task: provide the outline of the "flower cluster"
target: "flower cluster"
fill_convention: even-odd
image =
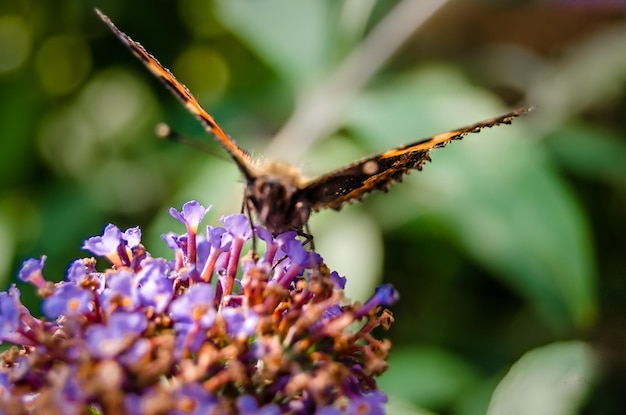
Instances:
[[[87,239],[83,248],[113,265],[100,272],[95,258],[78,259],[70,265],[65,280],[56,284],[43,277],[44,258],[25,261],[18,278],[35,286],[42,299],[43,318],[35,318],[20,301],[20,292],[14,285],[0,295],[0,341],[14,344],[2,354],[0,364],[0,413],[127,414],[384,414],[385,395],[379,391],[374,378],[384,371],[390,342],[374,338],[371,331],[378,326],[387,328],[394,318],[384,307],[396,301],[397,293],[389,286],[381,286],[366,303],[351,303],[342,296],[345,279],[327,269],[318,254],[305,249],[293,231],[276,236],[256,225],[253,230],[244,214],[222,217],[223,227],[207,227],[205,233],[197,230],[208,209],[193,201],[185,204],[180,212],[174,209],[169,212],[187,227],[184,234],[169,233],[162,237],[175,254],[173,260],[152,257],[141,243],[141,232],[137,227],[123,231],[109,224],[101,235]],[[251,241],[265,250],[242,255],[245,243]]]

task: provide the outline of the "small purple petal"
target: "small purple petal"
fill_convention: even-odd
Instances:
[[[264,260],[270,263],[274,260],[276,252],[278,248],[278,243],[275,239],[272,233],[263,227],[255,225],[254,230],[256,236],[260,239],[264,241],[266,245],[266,251],[264,256]]]
[[[336,304],[334,304],[326,309],[324,312],[324,319],[332,318],[341,315],[343,311],[340,305]]]
[[[147,326],[146,316],[138,312],[115,312],[111,316],[106,325],[100,324],[96,325],[92,325],[87,329],[86,334],[87,347],[94,356],[101,358],[110,358],[116,356],[128,347],[129,343],[129,339],[133,339],[143,332]]]
[[[236,405],[239,413],[247,413],[254,410],[258,409],[258,404],[257,399],[252,396],[248,395],[244,395],[237,398]]]
[[[335,288],[341,289],[345,289],[345,286],[347,281],[346,277],[341,277],[336,271],[332,271],[329,277]]]
[[[158,260],[154,260],[145,263],[143,269],[137,274],[137,279],[140,283],[139,292],[143,305],[154,307],[157,313],[163,312],[174,295],[173,290],[172,281],[166,276],[166,264]]]
[[[292,262],[302,267],[309,267],[314,259],[311,253],[305,250],[301,242],[296,239],[291,239],[281,246],[281,250],[287,255]]]
[[[140,338],[132,344],[129,349],[122,354],[119,358],[119,361],[123,364],[127,366],[132,365],[138,362],[152,350],[151,344],[149,340],[142,338]]]
[[[46,256],[42,256],[40,260],[32,258],[25,260],[18,274],[19,279],[24,282],[29,282],[38,288],[43,288],[46,286],[46,282],[42,274],[42,270],[45,264]]]
[[[10,397],[12,384],[10,381],[8,373],[4,372],[0,372],[0,399],[6,399]]]
[[[212,326],[215,319],[216,311],[213,303],[214,299],[214,291],[211,285],[207,284],[196,284],[189,289],[186,293],[178,297],[171,303],[170,310],[172,318],[176,322],[194,323],[199,325],[203,328],[208,328]]]
[[[179,235],[173,232],[169,232],[169,233],[161,235],[161,238],[165,241],[167,245],[170,249],[175,250],[180,249],[179,240]]]
[[[62,315],[71,315],[84,314],[90,312],[92,308],[93,292],[80,288],[72,283],[62,283],[55,289],[54,293],[43,301],[42,308],[45,315],[49,318],[54,319]]]
[[[374,295],[364,303],[362,307],[358,309],[355,313],[355,317],[359,318],[365,315],[370,311],[375,308],[379,306],[388,306],[392,305],[397,301],[399,296],[397,291],[396,291],[391,284],[385,284],[376,288]]]
[[[254,227],[254,232],[257,237],[267,243],[274,243],[274,237],[272,233],[262,226],[256,225]]]
[[[116,272],[108,274],[107,282],[107,286],[102,293],[102,300],[104,311],[111,309],[111,306],[114,304],[125,309],[133,309],[139,304],[139,300],[136,277],[134,273],[127,269],[124,268]]]
[[[76,402],[85,398],[85,392],[82,387],[81,381],[78,375],[75,371],[71,370],[65,366],[59,369],[66,371],[65,378],[63,385],[63,389],[61,395],[70,402]],[[77,413],[73,411],[62,411],[67,414],[74,413]]]
[[[385,284],[380,286],[375,289],[375,293],[371,300],[377,299],[378,305],[390,306],[394,304],[398,300],[399,296],[397,291],[393,287],[391,284]]]
[[[109,325],[114,333],[121,335],[138,335],[146,329],[148,323],[145,315],[141,312],[114,312],[109,319]]]
[[[227,331],[229,335],[237,337],[239,336],[250,337],[255,333],[259,321],[259,317],[254,312],[250,311],[246,312],[240,308],[227,307],[227,308],[222,309],[222,315],[226,322]]]
[[[237,412],[240,415],[280,415],[281,411],[277,404],[269,404],[259,408],[256,398],[250,395],[244,395],[237,398],[236,404]]]
[[[80,283],[87,275],[84,259],[78,259],[74,261],[68,268],[67,273],[67,281],[76,283]]]
[[[209,243],[214,249],[218,249],[222,251],[229,250],[232,243],[232,237],[225,228],[217,227],[207,226],[207,239]]]
[[[196,240],[197,262],[198,264],[202,264],[206,262],[211,251],[211,247],[207,240],[205,236],[201,234],[198,234]]]
[[[361,415],[365,414],[372,415],[385,415],[385,409],[384,404],[386,403],[387,399],[385,395],[381,393],[370,393],[360,397],[353,398],[348,404],[346,411],[346,415]]]
[[[139,245],[141,241],[141,235],[142,237],[141,231],[139,227],[133,227],[135,228],[130,228],[125,231],[122,237],[127,243],[127,246],[131,248],[135,247]]]
[[[342,413],[340,409],[334,406],[325,406],[325,407],[318,409],[315,413],[315,415],[342,415]]]
[[[160,259],[154,259],[150,258],[142,263],[143,268],[136,274],[136,279],[139,284],[142,284],[149,280],[154,279],[167,279],[167,264],[164,260]]]
[[[217,397],[208,391],[198,383],[187,383],[181,387],[176,396],[177,403],[186,400],[191,400],[193,410],[175,411],[175,415],[196,415],[215,414],[219,413],[218,408],[218,401]]]
[[[147,412],[146,407],[143,403],[152,401],[157,396],[153,388],[146,387],[141,391],[141,395],[136,394],[132,393],[126,393],[123,398],[125,413],[130,414],[142,414]]]
[[[0,292],[0,344],[2,339],[6,339],[8,336],[16,331],[19,325],[20,319],[20,308],[21,304],[20,299],[20,293],[14,284],[7,292]]]
[[[122,234],[119,228],[114,225],[110,224],[105,227],[102,236],[91,237],[84,242],[82,249],[86,250],[97,256],[107,256],[113,253],[116,253],[119,245],[123,243]]]
[[[234,237],[242,239],[247,240],[251,237],[251,229],[249,221],[247,217],[243,214],[237,214],[233,215],[224,216],[220,219],[230,234]]]
[[[199,202],[195,201],[189,201],[184,204],[182,209],[179,213],[175,208],[170,208],[170,213],[174,218],[178,220],[182,223],[188,228],[194,231],[194,233],[197,232],[197,227],[211,207],[204,208]]]

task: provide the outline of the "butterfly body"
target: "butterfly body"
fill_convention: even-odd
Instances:
[[[259,168],[254,180],[248,180],[246,184],[244,198],[256,214],[258,221],[268,229],[277,234],[290,230],[300,230],[305,226],[311,213],[311,207],[303,191],[306,180],[295,167],[283,162],[269,161]]]
[[[461,139],[470,133],[476,133],[485,128],[511,123],[512,119],[532,109],[527,107],[521,108],[498,117],[455,130],[439,134],[417,142],[386,151],[380,154],[364,158],[351,164],[313,179],[308,179],[301,175],[298,169],[286,163],[273,161],[261,163],[255,161],[231,139],[227,136],[215,121],[201,106],[185,86],[176,80],[172,73],[164,67],[138,43],[119,30],[104,14],[96,10],[100,17],[115,34],[143,63],[159,79],[182,101],[185,106],[216,139],[225,148],[240,170],[246,183],[244,197],[245,207],[255,213],[259,223],[275,234],[291,230],[301,231],[305,227],[312,212],[328,208],[337,210],[347,203],[360,200],[372,191],[387,191],[392,184],[399,181],[412,170],[421,170],[424,164],[430,160],[430,150],[443,147],[452,141]]]

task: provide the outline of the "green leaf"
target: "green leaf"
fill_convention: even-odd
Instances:
[[[436,415],[432,412],[414,405],[408,402],[398,398],[392,395],[393,396],[389,396],[389,400],[385,407],[387,414],[400,415]]]
[[[450,236],[469,254],[504,280],[524,297],[555,330],[588,327],[594,320],[596,312],[595,281],[588,226],[577,202],[551,165],[543,150],[524,127],[524,116],[514,121],[512,126],[502,126],[473,135],[442,150],[433,150],[433,162],[425,166],[424,172],[413,174],[406,179],[406,184],[396,185],[387,197],[373,200],[379,216],[387,227],[406,228],[407,223],[426,214],[447,226]],[[436,68],[415,73],[377,90],[361,95],[349,115],[350,125],[360,136],[370,141],[390,139],[387,144],[377,144],[380,150],[400,144],[399,137],[406,143],[420,138],[420,131],[432,134],[501,114],[504,110],[498,109],[484,93],[468,86],[458,74],[445,68]]]
[[[216,3],[216,12],[224,25],[229,28],[263,60],[297,88],[316,79],[325,66],[331,22],[327,2],[319,0],[221,0]]]
[[[388,360],[390,369],[379,379],[380,388],[401,399],[428,408],[436,408],[446,406],[466,388],[478,379],[478,374],[472,366],[454,355],[442,349],[431,347],[413,347],[409,348],[394,348]]]
[[[563,126],[551,134],[546,141],[548,148],[559,162],[571,171],[585,177],[617,184],[622,186],[626,186],[626,145],[621,138],[591,125],[576,123]]]
[[[514,364],[494,392],[487,414],[492,415],[508,415],[512,414],[523,415],[559,415],[576,414],[593,386],[597,373],[597,359],[592,349],[585,343],[576,341],[551,344],[528,352]]]

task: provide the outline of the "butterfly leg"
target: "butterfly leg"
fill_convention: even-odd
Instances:
[[[256,242],[257,239],[254,227],[253,222],[252,212],[250,206],[250,201],[246,194],[242,201],[241,211],[242,215],[245,211],[246,216],[248,217],[252,234],[252,251],[255,256],[257,255]]]
[[[310,244],[311,251],[313,252],[315,251],[314,242],[314,238],[310,231],[310,229],[308,225],[308,223],[304,224],[305,229],[304,231],[301,229],[297,231],[298,236],[302,237],[305,239],[302,243],[303,246]]]

